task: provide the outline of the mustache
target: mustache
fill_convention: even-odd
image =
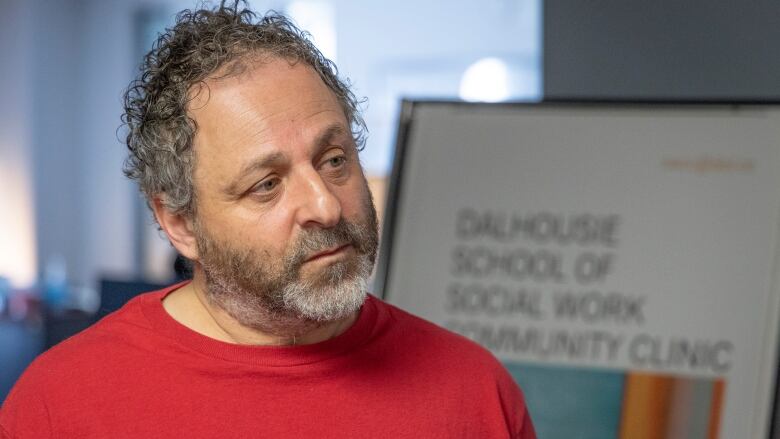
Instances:
[[[358,253],[367,253],[369,249],[372,236],[368,225],[361,225],[346,221],[343,217],[334,227],[326,229],[309,229],[302,232],[289,255],[285,259],[285,264],[292,269],[296,270],[303,265],[304,261],[313,255],[327,249],[348,244],[353,246]]]

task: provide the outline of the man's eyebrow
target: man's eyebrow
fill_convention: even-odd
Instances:
[[[255,171],[267,168],[279,166],[286,162],[285,156],[280,152],[275,152],[266,155],[247,163],[225,189],[226,193],[237,196],[244,192],[241,186],[242,180],[249,174]],[[335,123],[326,127],[315,139],[314,144],[316,148],[321,148],[325,146],[336,137],[349,134],[343,124]]]
[[[338,123],[334,123],[325,128],[317,137],[314,143],[316,147],[321,147],[326,145],[335,137],[345,135],[347,134],[347,131],[343,125]]]
[[[260,157],[244,165],[240,172],[238,174],[226,188],[226,192],[233,195],[239,195],[242,191],[241,182],[248,174],[261,169],[278,166],[286,162],[284,155],[280,152],[275,152]]]

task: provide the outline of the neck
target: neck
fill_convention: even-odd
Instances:
[[[223,309],[215,305],[208,299],[205,281],[197,272],[192,282],[168,295],[163,301],[163,306],[170,316],[183,325],[207,337],[234,344],[253,345],[301,345],[318,343],[337,336],[347,330],[357,319],[359,311],[339,320],[328,322],[317,322],[276,316],[269,311],[259,320],[264,322],[262,327],[250,327],[242,324]]]

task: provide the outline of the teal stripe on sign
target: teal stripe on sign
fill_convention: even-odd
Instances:
[[[689,425],[688,438],[695,439],[706,439],[708,431],[711,403],[713,395],[713,381],[709,379],[697,379],[691,381],[693,401],[692,402],[692,411]]]
[[[621,372],[604,371],[595,369],[532,365],[519,363],[505,362],[505,366],[523,390],[539,439],[618,439],[625,374]]]

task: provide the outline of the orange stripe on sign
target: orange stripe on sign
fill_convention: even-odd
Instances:
[[[620,424],[620,439],[664,439],[669,421],[668,409],[672,398],[673,378],[641,373],[629,373],[626,377],[623,399],[622,412]]]
[[[719,436],[720,420],[721,422],[723,401],[725,390],[725,381],[722,379],[718,379],[713,384],[713,390],[712,399],[710,407],[710,413],[707,439],[718,439]]]

